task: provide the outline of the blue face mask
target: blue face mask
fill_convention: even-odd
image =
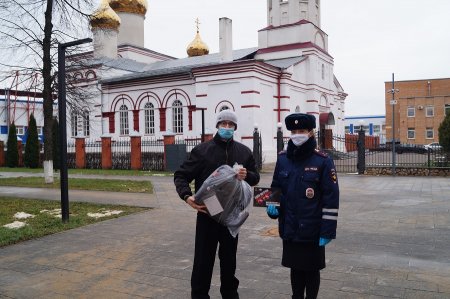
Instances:
[[[234,129],[232,128],[225,128],[219,127],[218,132],[219,136],[222,138],[227,140],[233,137],[234,131]]]

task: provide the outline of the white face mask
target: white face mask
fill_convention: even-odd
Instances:
[[[300,146],[306,142],[309,138],[309,133],[305,133],[307,134],[294,134],[290,137],[295,146]]]

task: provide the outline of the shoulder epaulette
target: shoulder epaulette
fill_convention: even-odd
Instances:
[[[327,158],[328,156],[328,154],[317,149],[316,150],[315,148],[314,153],[322,157]]]

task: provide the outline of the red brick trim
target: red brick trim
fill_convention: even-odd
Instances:
[[[241,108],[260,108],[260,105],[241,105]]]

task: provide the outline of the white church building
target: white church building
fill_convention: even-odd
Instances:
[[[195,38],[186,51],[190,57],[179,59],[144,48],[144,21],[147,8],[147,0],[104,0],[98,9],[91,17],[94,45],[93,53],[83,53],[91,58],[91,68],[74,72],[74,77],[83,85],[89,86],[99,95],[95,99],[95,104],[73,113],[68,128],[68,136],[98,138],[105,135],[115,138],[140,135],[161,138],[169,133],[186,137],[200,136],[202,129],[202,114],[199,110],[204,109],[206,132],[215,133],[215,116],[221,109],[231,109],[237,113],[239,124],[234,138],[252,148],[255,125],[261,133],[263,156],[267,163],[276,160],[276,135],[278,123],[282,123],[285,136],[289,135],[284,126],[284,118],[291,113],[298,112],[316,115],[318,131],[331,130],[333,134],[344,135],[345,103],[346,94],[333,73],[333,57],[329,54],[327,34],[320,29],[320,0],[267,0],[267,27],[258,30],[258,46],[246,49],[234,49],[232,43],[232,20],[225,18],[219,19],[219,53],[210,54],[207,45],[201,40],[198,30]],[[238,27],[233,34],[239,34]]]

